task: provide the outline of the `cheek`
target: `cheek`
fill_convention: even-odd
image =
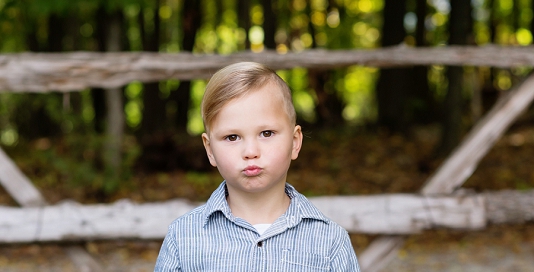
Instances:
[[[276,163],[283,163],[287,161],[290,161],[292,156],[292,145],[293,144],[289,145],[286,143],[282,143],[276,148],[271,148],[265,155],[272,161]]]
[[[223,160],[222,163],[220,160],[219,163],[217,165],[217,169],[220,175],[226,180],[234,180],[238,172],[235,166],[230,164],[226,161]]]
[[[213,150],[214,155],[217,159],[221,158],[222,159],[226,157],[230,157],[233,152],[232,153],[232,148],[229,147],[221,144],[214,147]]]
[[[236,159],[232,157],[231,152],[229,152],[229,150],[220,149],[216,149],[214,150],[213,151],[213,159],[216,163],[216,166],[220,169],[225,169],[227,168],[232,164],[230,163]]]

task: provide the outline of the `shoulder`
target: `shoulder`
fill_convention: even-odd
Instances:
[[[340,225],[332,220],[327,216],[323,213],[323,209],[318,208],[317,203],[320,207],[324,208],[324,201],[322,200],[318,201],[317,197],[312,199],[308,199],[308,198],[291,187],[292,191],[292,198],[297,207],[297,210],[303,219],[307,218],[314,219],[323,223],[334,231],[341,233],[347,233],[347,231]]]
[[[348,233],[343,227],[326,216],[309,200],[303,195],[299,193],[295,190],[293,194],[297,208],[296,210],[301,218],[303,224],[306,228],[315,232],[325,232],[321,234],[331,237],[345,237]]]
[[[193,209],[174,220],[173,223],[179,223],[181,222],[190,220],[195,219],[198,217],[200,218],[206,208],[206,204],[203,204]]]
[[[204,204],[198,207],[197,207],[183,215],[174,220],[169,226],[169,230],[179,230],[177,229],[183,230],[185,226],[186,227],[190,227],[201,226],[203,221],[203,217],[204,211],[206,208],[206,204]]]
[[[194,233],[198,233],[199,226],[201,226],[201,215],[205,205],[204,204],[189,211],[176,219],[168,226],[168,230],[160,250],[154,271],[180,271],[184,254],[184,238]]]
[[[218,211],[224,212],[228,210],[229,208],[226,202],[225,193],[225,182],[222,182],[220,186],[214,191],[206,203],[195,208],[184,214],[176,219],[170,224],[169,229],[173,228],[194,227],[202,226],[210,216],[212,214]]]
[[[343,239],[348,236],[348,232],[342,226],[323,215],[320,219],[316,217],[310,218],[303,217],[301,222],[303,229],[307,229],[306,231],[318,234],[325,237],[329,237],[332,242],[336,240]],[[317,208],[313,207],[317,212],[323,214]]]

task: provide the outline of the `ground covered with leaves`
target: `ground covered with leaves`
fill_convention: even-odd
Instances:
[[[298,159],[292,164],[287,180],[306,196],[327,195],[356,195],[417,192],[444,159],[433,156],[438,140],[439,130],[433,126],[414,130],[408,135],[389,134],[384,132],[348,131],[313,131],[304,129],[305,136],[303,149]],[[485,230],[473,232],[445,230],[434,230],[411,236],[395,259],[385,270],[392,271],[531,271],[534,267],[534,226],[530,224],[491,226]],[[513,127],[491,150],[480,163],[477,169],[462,187],[478,192],[507,189],[524,190],[534,188],[534,155],[534,126],[522,125]],[[176,169],[169,171],[145,171],[136,171],[111,194],[106,196],[106,203],[126,198],[141,202],[152,202],[181,197],[197,201],[205,201],[222,180],[215,169],[204,171],[187,171]],[[97,241],[83,244],[109,271],[152,271],[161,241]],[[38,266],[40,271],[74,271],[74,268],[58,244],[34,244],[30,245],[1,245],[0,250],[0,267],[2,271],[32,271]],[[94,190],[87,187],[59,181],[53,169],[34,164],[19,153],[13,152],[12,157],[23,171],[30,177],[49,202],[54,203],[67,199],[72,199],[81,203],[101,202],[102,197],[93,194]],[[357,253],[361,252],[376,236],[353,234],[351,238]],[[0,189],[0,205],[16,205],[6,192]],[[187,145],[197,147],[196,156],[204,156],[199,137],[197,141]]]

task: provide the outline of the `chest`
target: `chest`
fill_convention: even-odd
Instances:
[[[252,230],[240,228],[233,231],[218,231],[212,232],[205,230],[196,237],[182,237],[180,243],[180,259],[184,271],[310,271],[330,271],[329,246],[330,242],[320,237],[310,237],[309,233],[291,229],[267,238],[260,237]]]

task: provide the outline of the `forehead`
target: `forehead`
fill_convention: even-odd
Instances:
[[[261,119],[266,119],[269,117],[275,117],[279,119],[290,119],[289,115],[287,112],[285,105],[284,97],[280,88],[276,83],[270,83],[252,90],[248,90],[245,94],[227,101],[220,109],[214,117],[208,127],[211,127],[220,120],[221,117],[228,119],[246,119],[247,115],[255,113],[261,113]]]
[[[228,101],[221,107],[221,112],[228,108],[236,104],[246,104],[253,103],[253,105],[248,105],[252,109],[264,107],[269,106],[274,109],[284,110],[284,97],[280,88],[275,82],[270,82],[262,86],[249,90],[242,95]],[[240,107],[247,106],[247,105],[240,105]]]

